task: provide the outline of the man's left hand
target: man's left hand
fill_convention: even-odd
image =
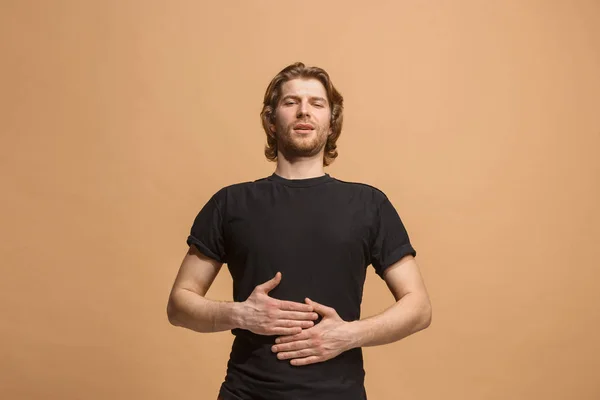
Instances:
[[[325,361],[333,358],[345,351],[349,350],[354,347],[350,329],[348,329],[351,323],[344,321],[333,308],[315,302],[307,298],[306,303],[312,305],[314,310],[323,317],[320,323],[297,334],[288,336],[281,336],[276,339],[275,343],[272,347],[272,351],[277,354],[278,359],[283,360],[290,359],[291,365],[298,366],[306,365]]]

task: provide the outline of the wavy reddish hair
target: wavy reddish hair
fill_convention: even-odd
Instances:
[[[262,110],[260,114],[263,127],[267,137],[267,143],[264,150],[266,158],[270,161],[276,161],[278,152],[277,140],[276,135],[270,131],[269,125],[275,123],[275,111],[281,95],[281,88],[284,83],[290,80],[299,78],[306,79],[317,79],[322,83],[326,91],[331,111],[330,125],[332,132],[328,137],[324,151],[323,165],[326,166],[330,165],[338,155],[337,146],[336,142],[341,134],[343,119],[343,97],[334,86],[327,72],[321,68],[317,67],[308,67],[299,61],[286,67],[277,74],[270,83],[265,93]]]

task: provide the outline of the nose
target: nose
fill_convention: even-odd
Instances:
[[[308,114],[308,106],[307,102],[303,101],[302,102],[301,101],[297,110],[297,117],[299,118],[303,116],[307,116]]]

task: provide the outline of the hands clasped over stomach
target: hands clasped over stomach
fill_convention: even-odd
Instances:
[[[334,309],[313,301],[307,298],[306,304],[275,299],[267,295],[281,282],[281,273],[278,272],[274,278],[262,284],[257,286],[245,302],[244,316],[246,329],[254,333],[262,335],[279,335],[272,350],[280,360],[289,360],[292,365],[301,366],[326,361],[354,347],[351,332],[349,328],[350,323],[343,320]],[[314,320],[318,319],[319,314],[324,317],[318,325],[314,327]]]

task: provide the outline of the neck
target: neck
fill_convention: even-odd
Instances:
[[[300,158],[290,160],[285,158],[285,156],[280,152],[278,153],[277,164],[275,174],[287,179],[306,179],[318,177],[324,175],[323,160],[323,156],[322,152],[312,157]]]

